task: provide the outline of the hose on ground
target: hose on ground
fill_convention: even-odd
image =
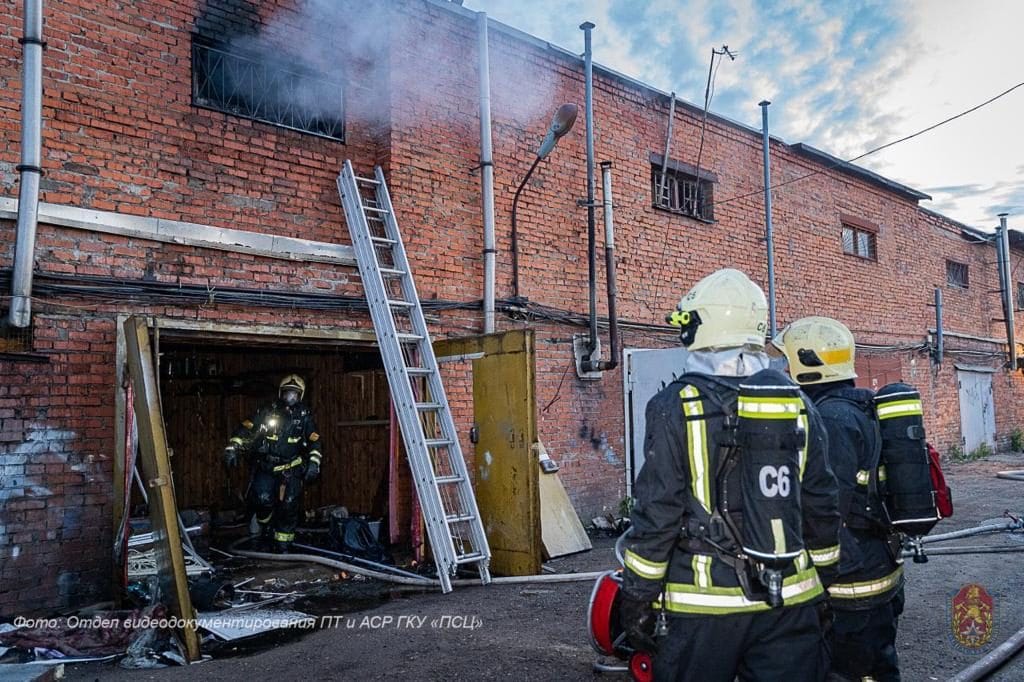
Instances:
[[[1014,657],[1024,645],[1024,628],[1013,635],[998,647],[967,668],[961,671],[951,679],[951,682],[972,682],[983,679]]]
[[[1024,470],[1010,470],[1004,471],[997,472],[996,477],[999,478],[1018,481],[1024,481]]]

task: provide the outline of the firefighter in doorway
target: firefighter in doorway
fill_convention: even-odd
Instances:
[[[255,467],[250,488],[250,503],[254,509],[261,533],[261,538],[266,544],[272,537],[274,552],[288,553],[297,526],[304,482],[310,483],[319,477],[321,464],[320,438],[311,411],[302,401],[305,391],[305,381],[296,374],[290,374],[280,382],[278,397],[273,403],[260,409],[253,418],[244,420],[222,455],[227,467],[237,466],[241,455],[247,455]]]
[[[824,678],[828,664],[823,629],[825,594],[839,560],[837,484],[826,459],[827,436],[814,407],[793,381],[771,368],[765,350],[768,311],[764,292],[742,272],[726,268],[703,278],[680,302],[668,321],[680,328],[680,340],[689,350],[680,376],[654,397],[646,407],[645,463],[637,478],[631,531],[626,541],[620,621],[634,649],[653,653],[654,680],[732,682],[735,678],[816,682]]]
[[[800,384],[818,408],[829,434],[829,459],[839,484],[839,503],[843,524],[840,534],[841,552],[839,575],[829,592],[835,615],[832,680],[858,680],[868,678],[888,682],[900,680],[896,647],[897,622],[904,604],[902,559],[885,521],[879,490],[885,468],[879,468],[881,441],[876,423],[872,390],[855,387],[855,345],[853,335],[843,323],[827,317],[808,317],[795,321],[780,332],[772,342],[787,358],[790,375]]]

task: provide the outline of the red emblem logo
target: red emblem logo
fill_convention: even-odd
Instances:
[[[955,639],[963,646],[969,648],[980,648],[991,640],[993,628],[993,601],[991,597],[982,586],[973,583],[964,586],[952,600],[952,629]]]

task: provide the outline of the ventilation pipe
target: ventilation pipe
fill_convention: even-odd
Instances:
[[[23,60],[21,162],[17,167],[20,175],[18,214],[11,303],[8,320],[11,326],[23,328],[30,326],[31,312],[31,295],[41,171],[42,54],[44,45],[42,41],[43,11],[42,0],[24,0],[24,28],[22,40]]]
[[[604,199],[606,234],[606,260],[608,264],[607,278],[609,297],[609,313],[611,344],[611,358],[606,361],[594,357],[600,355],[597,335],[596,260],[595,180],[594,167],[593,113],[593,72],[591,31],[596,26],[588,21],[579,26],[584,31],[585,45],[584,53],[587,191],[585,203],[587,210],[589,284],[589,338],[585,344],[575,344],[578,371],[581,376],[615,368],[618,364],[617,354],[618,350],[617,321],[615,314],[614,283],[614,259],[613,228],[611,214],[610,162],[602,163],[605,195]]]
[[[479,39],[480,134],[481,140],[481,150],[480,161],[482,192],[482,209],[484,229],[484,291],[483,295],[484,333],[493,333],[495,322],[495,256],[494,176],[493,165],[491,123],[489,66],[488,22],[486,13],[480,11],[477,16]]]
[[[777,332],[776,315],[774,259],[774,245],[771,196],[770,152],[768,126],[768,107],[771,101],[763,100],[759,104],[762,110],[762,132],[765,222],[768,280],[768,302],[769,308],[770,338],[774,338]]]
[[[999,236],[999,273],[1002,292],[1002,302],[1007,333],[1008,351],[1008,363],[1011,370],[1017,370],[1017,357],[1015,335],[1014,306],[1014,296],[1011,284],[1010,253],[1007,219],[1007,214],[1003,213],[998,215],[1000,219]]]

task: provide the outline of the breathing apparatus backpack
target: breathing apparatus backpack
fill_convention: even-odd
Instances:
[[[925,436],[921,398],[919,392],[908,384],[894,383],[883,387],[876,394],[874,399],[881,440],[879,479],[886,519],[891,529],[913,536],[926,535],[942,517],[938,504],[938,492],[933,484],[932,465]],[[948,496],[948,488],[943,493]]]
[[[807,451],[807,408],[798,386],[777,370],[765,369],[747,378],[736,389],[702,392],[703,396],[718,404],[725,416],[717,466],[715,502],[706,520],[699,520],[686,529],[689,537],[712,545],[720,559],[733,566],[747,599],[766,602],[773,607],[783,606],[782,591],[783,574],[803,552],[801,497],[801,477]],[[706,377],[700,387],[707,387]]]

